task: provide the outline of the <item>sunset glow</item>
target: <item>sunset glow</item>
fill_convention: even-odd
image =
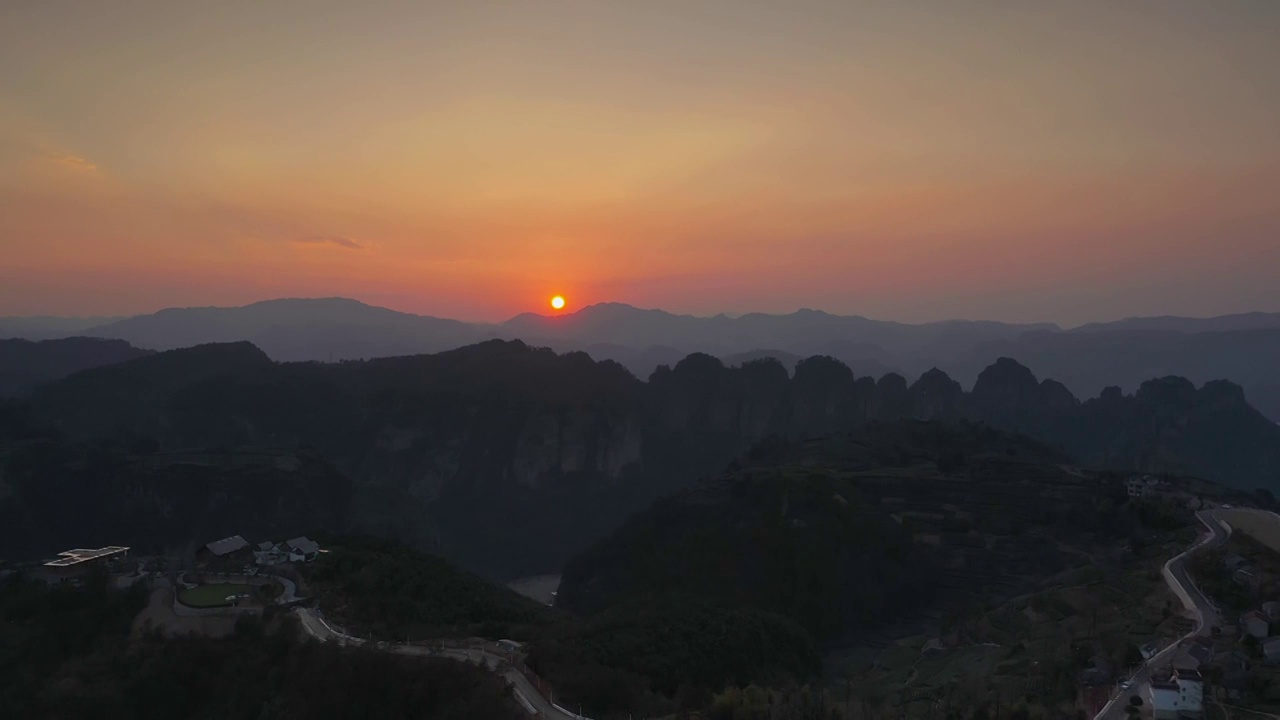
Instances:
[[[550,304],[553,309],[560,310],[564,308],[566,304],[565,298],[558,295],[551,298]]]
[[[172,306],[236,305],[274,297],[350,297],[399,310],[478,321],[509,319],[554,287],[572,287],[575,309],[607,300],[688,313],[789,312],[802,306],[909,322],[960,317],[1072,323],[1138,314],[1206,314],[1280,308],[1280,202],[1280,42],[1280,2],[1001,3],[714,0],[668,3],[619,2],[375,3],[376,10],[337,0],[176,4],[137,0],[111,6],[82,1],[6,3],[0,29],[0,315],[137,313]]]

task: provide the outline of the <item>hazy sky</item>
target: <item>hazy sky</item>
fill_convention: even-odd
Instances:
[[[809,308],[912,321],[957,317],[1078,322],[1137,314],[1210,314],[1280,307],[1280,2],[1269,0],[860,1],[856,0],[551,0],[436,2],[6,0],[0,4],[0,314],[118,314],[176,305],[237,304],[280,296],[348,296],[403,310],[485,321],[543,308],[555,292],[575,307],[605,300],[700,314]]]

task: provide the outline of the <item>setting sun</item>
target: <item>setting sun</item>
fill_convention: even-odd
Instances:
[[[550,304],[554,309],[559,310],[564,308],[566,304],[565,297],[558,295],[550,299]]]

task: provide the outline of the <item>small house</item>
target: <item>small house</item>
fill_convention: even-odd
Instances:
[[[197,560],[203,564],[215,563],[228,565],[239,564],[249,561],[252,557],[251,545],[241,535],[235,535],[209,543],[199,550],[197,554]]]
[[[1275,600],[1262,603],[1261,608],[1262,613],[1267,617],[1270,622],[1275,622],[1280,621],[1280,601],[1273,601]]]
[[[260,566],[271,566],[289,561],[289,553],[287,549],[277,544],[267,541],[259,544],[257,549],[254,554],[256,564]]]
[[[1258,584],[1258,577],[1255,569],[1250,565],[1246,565],[1238,568],[1234,571],[1232,577],[1233,581],[1242,586],[1248,588],[1255,588]]]
[[[1264,658],[1268,664],[1273,664],[1280,663],[1280,637],[1272,637],[1265,640],[1262,644],[1262,650]]]
[[[1199,637],[1193,639],[1185,645],[1184,650],[1186,655],[1190,660],[1194,661],[1194,665],[1187,663],[1188,669],[1199,669],[1211,663],[1213,656],[1213,646],[1212,642],[1209,638]]]
[[[1171,665],[1178,670],[1198,670],[1201,666],[1202,662],[1211,654],[1207,649],[1189,644],[1178,647],[1174,655]]]
[[[295,562],[311,562],[315,560],[319,552],[319,545],[304,536],[291,539],[286,542],[289,552],[289,560]]]
[[[1269,635],[1269,621],[1260,613],[1255,611],[1246,614],[1241,619],[1241,627],[1243,632],[1258,639],[1266,639]]]

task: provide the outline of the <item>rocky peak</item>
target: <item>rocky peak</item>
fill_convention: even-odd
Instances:
[[[853,379],[852,371],[843,363],[829,356],[815,356],[802,360],[797,364],[794,379],[799,385],[819,387],[829,387],[851,383]]]
[[[1143,382],[1135,395],[1140,404],[1159,407],[1178,408],[1187,408],[1194,404],[1196,397],[1196,391],[1194,385],[1186,378],[1174,376],[1169,376]]]
[[[1217,404],[1247,404],[1246,396],[1242,387],[1232,382],[1224,380],[1216,380],[1205,383],[1199,392],[1200,397],[1209,402]]]
[[[948,419],[958,417],[962,413],[964,401],[964,393],[959,383],[953,380],[944,372],[935,367],[925,373],[910,387],[909,391],[914,417],[925,419],[944,418]]]
[[[898,419],[909,415],[912,409],[908,387],[904,377],[896,373],[888,373],[880,378],[876,386],[879,399],[875,419],[886,420]]]
[[[1008,357],[1002,357],[981,372],[975,384],[973,392],[974,396],[1006,396],[1010,394],[1031,395],[1038,386],[1035,376],[1027,367]]]
[[[1040,383],[1040,400],[1043,405],[1054,410],[1065,410],[1078,406],[1079,402],[1064,384],[1051,379],[1046,379]]]

